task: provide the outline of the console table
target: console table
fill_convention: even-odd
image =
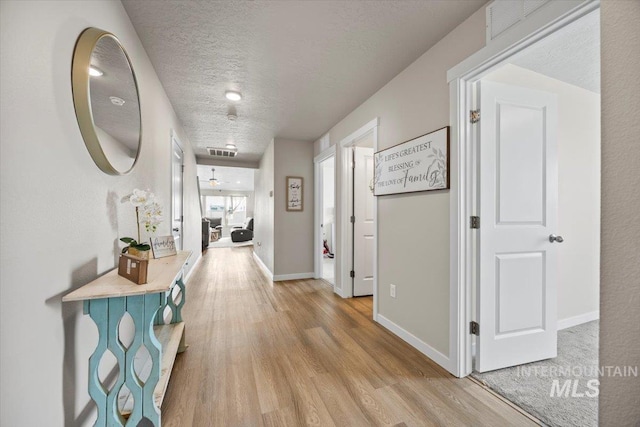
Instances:
[[[84,314],[88,314],[97,325],[99,337],[96,349],[89,359],[89,394],[97,405],[98,415],[95,426],[137,426],[145,417],[155,426],[161,426],[161,415],[160,410],[176,355],[186,349],[183,323],[181,313],[185,300],[185,286],[182,279],[183,268],[191,255],[191,251],[179,251],[176,256],[149,260],[147,284],[138,285],[118,275],[116,269],[64,296],[63,301],[84,301]],[[117,360],[119,377],[111,388],[101,382],[98,372],[101,358],[110,351]],[[127,347],[121,342],[119,334],[120,321],[127,312],[130,316],[136,329],[132,343]],[[137,354],[144,347],[150,355],[149,375],[145,380],[141,379],[142,372],[136,372],[134,361]],[[167,306],[171,311],[170,323],[165,324],[164,315]],[[128,393],[119,393],[124,385]]]

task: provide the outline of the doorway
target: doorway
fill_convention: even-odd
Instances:
[[[254,187],[255,169],[242,167],[217,166],[198,164],[199,187],[203,209],[203,217],[208,221],[209,229],[209,249],[228,248],[247,246],[253,246],[253,232],[255,196]]]
[[[171,163],[172,176],[171,191],[171,214],[172,234],[174,238],[176,249],[181,251],[183,248],[183,181],[184,165],[184,158],[181,144],[174,132],[172,132],[171,141],[172,150]]]
[[[375,200],[373,195],[374,169],[374,153],[372,139],[372,132],[354,143],[352,147],[352,178],[353,188],[351,204],[352,218],[353,259],[352,292],[354,297],[368,296],[373,295],[373,282],[374,274],[373,267],[374,239],[375,227],[373,211]]]
[[[464,252],[463,274],[467,275],[466,304],[460,325],[465,326],[470,345],[462,340],[461,377],[472,372],[473,377],[549,425],[597,425],[597,416],[600,196],[599,10],[592,5],[535,42],[520,48],[480,71],[472,72],[461,86],[470,96],[461,104],[474,111],[474,123],[465,124],[465,135],[460,137],[460,156],[470,168],[458,172],[464,216],[479,218],[471,228],[467,217],[458,258]]]
[[[335,286],[336,282],[336,246],[335,195],[336,191],[335,182],[335,149],[333,148],[314,159],[316,185],[315,224],[315,247],[314,254],[316,265],[315,277],[320,278]]]
[[[341,269],[341,296],[348,297],[373,295],[373,319],[377,319],[377,203],[372,193],[373,171],[373,154],[377,148],[378,128],[378,119],[374,119],[344,139],[340,142],[341,166],[340,172],[341,180],[340,216],[341,228],[340,246],[343,250],[340,255]]]

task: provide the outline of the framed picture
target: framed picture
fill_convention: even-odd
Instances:
[[[177,254],[174,238],[171,234],[170,236],[166,236],[150,237],[150,244],[152,251],[154,259],[170,256]]]
[[[286,198],[287,202],[286,211],[303,211],[303,177],[286,176],[286,183],[287,187],[286,192]]]
[[[374,156],[375,165],[374,172],[374,195],[379,196],[415,192],[449,189],[450,185],[449,126],[437,130],[378,152]]]

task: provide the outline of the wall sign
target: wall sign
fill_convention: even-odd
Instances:
[[[404,193],[446,189],[450,189],[449,174],[449,126],[443,128],[375,153],[374,196]]]
[[[154,258],[160,258],[175,255],[177,254],[174,238],[171,234],[170,236],[166,236],[152,237],[150,239],[151,246]]]
[[[299,177],[287,176],[286,179],[287,190],[286,192],[287,204],[286,211],[303,211],[303,177]]]

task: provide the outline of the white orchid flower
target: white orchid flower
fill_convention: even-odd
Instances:
[[[151,198],[153,197],[153,193],[149,193],[143,190],[134,189],[130,199],[131,204],[136,207],[143,206],[149,203]]]
[[[134,189],[132,193],[122,198],[122,202],[128,201],[135,207],[138,232],[138,241],[141,242],[140,230],[142,224],[144,226],[147,232],[157,232],[157,227],[162,221],[162,208],[160,204],[156,202],[155,195],[149,190]]]
[[[146,230],[150,232],[155,232],[157,229],[157,225],[161,223],[162,219],[162,207],[155,201],[140,207],[139,214],[141,223],[144,225]]]

